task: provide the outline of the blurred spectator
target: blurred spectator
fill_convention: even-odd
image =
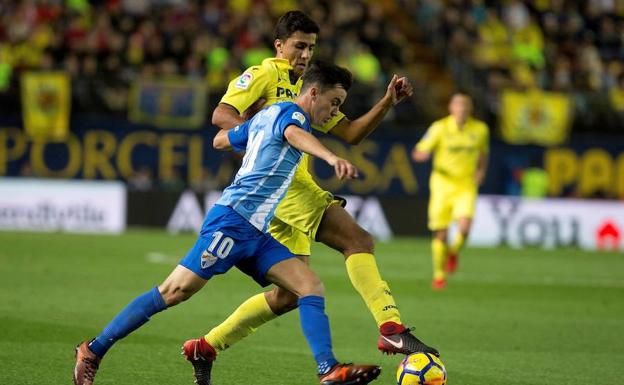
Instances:
[[[385,76],[396,72],[415,80],[415,97],[400,108],[402,114],[428,120],[427,114],[437,115],[432,99],[447,94],[450,88],[467,88],[476,98],[476,105],[486,106],[491,119],[495,119],[501,87],[538,87],[554,91],[574,93],[578,111],[592,113],[592,109],[584,107],[598,103],[603,110],[618,111],[624,53],[624,1],[511,0],[503,2],[476,0],[396,0],[387,2],[356,0],[333,1],[217,0],[35,0],[29,1],[8,0],[0,2],[0,98],[3,111],[19,114],[19,77],[24,70],[66,70],[70,75],[74,88],[73,111],[126,114],[128,89],[135,79],[177,75],[206,83],[211,106],[216,103],[235,74],[273,54],[272,29],[276,19],[287,9],[298,8],[310,14],[322,26],[315,57],[340,61],[353,71],[358,81],[356,85],[369,96],[383,92]],[[369,103],[369,99],[348,98],[346,107],[356,114]],[[611,129],[622,124],[611,118]],[[581,121],[590,122],[593,118],[580,116]]]
[[[127,181],[127,185],[130,190],[141,191],[149,191],[154,188],[154,184],[152,172],[150,168],[144,166],[135,171],[131,178]]]
[[[624,72],[619,76],[619,80],[616,86],[611,89],[610,94],[610,101],[611,105],[617,116],[620,123],[624,121]]]
[[[521,180],[522,192],[522,196],[526,198],[543,198],[547,197],[549,179],[548,178],[548,174],[543,168],[536,166],[532,166],[523,170]]]
[[[506,60],[510,57],[509,34],[507,28],[498,15],[496,9],[488,9],[485,14],[485,18],[478,28],[478,43],[475,48],[474,57],[475,63],[485,68],[503,67],[507,67],[508,63]]]
[[[73,87],[74,111],[78,113],[90,112],[123,113],[127,110],[128,89],[137,77],[152,78],[179,75],[206,82],[210,95],[210,103],[217,102],[233,76],[245,68],[259,63],[265,58],[273,55],[272,31],[275,21],[286,9],[299,8],[313,15],[323,26],[319,42],[319,54],[335,58],[344,36],[351,35],[357,51],[347,60],[355,67],[358,78],[375,93],[383,91],[381,72],[400,71],[404,57],[401,51],[407,39],[399,28],[386,29],[385,7],[378,3],[351,0],[343,2],[315,1],[262,1],[240,0],[224,2],[217,0],[104,0],[91,2],[84,0],[36,0],[25,2],[10,0],[3,1],[0,10],[0,91],[15,92],[20,87],[11,87],[12,81],[18,81],[21,71],[34,69],[65,70],[70,74]]]
[[[575,2],[561,0],[512,0],[504,2],[485,2],[478,0],[450,0],[445,2],[431,1],[402,1],[427,40],[439,56],[456,83],[461,87],[471,90],[477,97],[476,105],[491,105],[490,124],[497,118],[495,108],[501,85],[520,89],[536,87],[560,92],[573,93],[579,120],[589,130],[617,130],[623,120],[610,119],[606,125],[596,124],[605,111],[615,111],[619,92],[618,81],[624,60],[624,1],[597,1]],[[424,20],[424,15],[435,20]]]

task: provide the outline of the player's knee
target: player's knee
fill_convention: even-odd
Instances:
[[[465,238],[467,238],[469,235],[471,227],[471,225],[463,225],[465,226],[461,226],[459,230],[460,232],[464,237]]]
[[[441,230],[437,231],[434,231],[433,236],[434,238],[439,240],[443,242],[446,242],[447,238],[447,234],[446,230]]]
[[[180,285],[161,285],[159,288],[162,297],[168,308],[169,307],[174,306],[188,299],[192,296],[194,292],[188,288]]]
[[[359,227],[352,235],[347,243],[347,245],[343,251],[343,254],[347,257],[352,254],[357,253],[374,253],[374,240],[370,233],[360,228]]]
[[[298,299],[297,295],[285,290],[275,288],[266,294],[267,301],[273,313],[277,315],[281,315],[286,313],[297,308],[298,306]]]
[[[316,296],[320,296],[324,297],[325,293],[324,286],[322,282],[319,277],[315,277],[304,282],[302,284],[299,289],[299,297],[303,297],[312,295]]]

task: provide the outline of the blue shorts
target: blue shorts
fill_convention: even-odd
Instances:
[[[181,261],[180,265],[184,266],[206,280],[210,279],[213,275],[225,273],[233,266],[250,276],[262,286],[267,286],[272,283],[266,280],[266,274],[271,267],[279,262],[294,257],[290,251],[268,234],[262,232],[255,228],[244,218],[231,208],[223,205],[215,205],[208,213],[197,241],[193,247]]]

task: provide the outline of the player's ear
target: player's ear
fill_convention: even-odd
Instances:
[[[313,101],[315,101],[318,95],[319,94],[318,89],[316,86],[312,86],[310,89],[310,96],[311,96]]]
[[[274,43],[274,47],[276,51],[276,52],[281,54],[283,51],[283,44],[282,40],[278,39],[275,39]]]

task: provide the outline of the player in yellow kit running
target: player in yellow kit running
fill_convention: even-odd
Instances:
[[[408,354],[417,351],[424,351],[438,355],[437,351],[421,342],[402,324],[399,312],[388,286],[380,276],[373,253],[374,243],[371,235],[361,228],[343,208],[344,202],[318,186],[308,172],[308,157],[301,161],[285,197],[276,210],[270,229],[270,234],[308,264],[311,242],[315,239],[344,254],[349,278],[370,310],[380,330],[378,348],[384,352]],[[316,23],[301,11],[290,11],[283,15],[277,23],[274,33],[276,56],[265,60],[260,65],[251,67],[229,84],[228,90],[213,113],[212,122],[223,129],[230,129],[240,124],[247,111],[254,111],[260,106],[295,99],[302,85],[301,76],[308,66],[314,50],[319,29]],[[198,384],[208,384],[211,366],[216,354],[253,332],[261,325],[295,308],[297,304],[295,295],[275,286],[271,291],[254,295],[238,307],[231,316],[203,337],[214,349],[215,355],[197,358],[187,356],[197,369],[197,360],[204,360],[205,368],[195,375]],[[338,137],[352,144],[357,144],[375,129],[391,107],[412,94],[412,89],[407,79],[394,75],[388,86],[386,94],[364,115],[352,122],[341,113],[322,127],[315,128]]]
[[[414,148],[412,156],[415,161],[422,162],[429,160],[433,152],[434,157],[430,183],[430,194],[428,227],[433,232],[432,247],[433,271],[432,289],[443,289],[446,284],[446,272],[453,273],[457,266],[458,254],[469,234],[475,207],[478,187],[484,179],[488,161],[489,143],[489,134],[487,124],[471,117],[472,109],[472,100],[467,94],[457,93],[452,96],[449,106],[450,115],[433,123],[424,136]],[[453,220],[457,220],[459,230],[452,245],[447,244],[448,228]]]

